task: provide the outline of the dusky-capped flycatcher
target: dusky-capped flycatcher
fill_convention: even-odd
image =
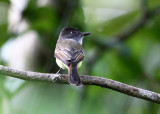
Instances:
[[[56,58],[56,62],[60,68],[64,69],[68,69],[68,75],[69,73],[68,79],[69,83],[76,86],[82,86],[83,84],[80,79],[77,69],[78,68],[81,66],[83,58],[84,58],[84,53],[82,45],[83,40],[84,36],[86,36],[90,34],[89,32],[81,32],[76,28],[66,28],[61,31],[58,39],[57,42],[54,55]]]

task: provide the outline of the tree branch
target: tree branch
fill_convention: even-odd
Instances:
[[[81,76],[81,79],[84,85],[94,85],[99,86],[105,88],[109,88],[111,89],[125,94],[128,95],[139,98],[150,101],[160,104],[160,94],[158,93],[153,92],[139,88],[128,85],[120,82],[105,78],[93,76],[82,75],[84,76]],[[59,83],[68,83],[68,76],[66,74],[62,74],[61,78],[59,78],[57,74],[41,73],[35,72],[23,71],[17,70],[7,67],[0,65],[0,74],[7,75],[12,77],[26,80],[39,81],[45,81]]]

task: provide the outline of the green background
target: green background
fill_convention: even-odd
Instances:
[[[55,46],[60,30],[65,27],[75,27],[85,32],[91,32],[91,35],[84,38],[83,46],[85,51],[85,56],[83,64],[79,70],[79,74],[85,74],[95,76],[99,76],[119,81],[134,86],[156,92],[160,92],[160,12],[154,12],[155,10],[160,4],[160,0],[140,0],[74,0],[18,0],[0,0],[0,64],[17,69],[33,71],[45,73],[55,73],[58,71],[58,67],[53,56]],[[84,86],[80,88],[65,84],[56,84],[47,82],[29,81],[25,81],[0,75],[0,114],[90,114],[88,113],[97,114],[156,114],[160,112],[160,109],[158,104],[129,96],[123,94],[112,90],[95,86]],[[143,22],[136,29],[125,37],[122,36],[124,33],[129,33],[139,22]],[[67,71],[63,71],[62,73],[67,73]],[[25,5],[21,4],[25,2]],[[120,39],[122,37],[125,39]]]

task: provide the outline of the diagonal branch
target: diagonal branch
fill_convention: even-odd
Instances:
[[[111,89],[125,94],[128,95],[139,98],[150,101],[160,104],[160,94],[158,93],[153,92],[139,88],[128,85],[120,82],[105,78],[93,76],[82,75],[84,76],[81,76],[81,79],[85,86],[86,85],[94,85],[99,86],[105,88],[109,88]],[[17,78],[26,80],[39,81],[53,82],[58,83],[68,83],[68,76],[66,74],[62,74],[62,78],[56,77],[58,76],[57,74],[41,73],[35,72],[23,71],[12,69],[11,68],[0,65],[0,74],[6,75]]]
[[[147,23],[149,22],[149,20],[153,18],[153,17],[158,15],[160,8],[160,6],[159,6],[153,10],[151,12],[148,8],[145,0],[142,0],[142,17],[131,25],[131,26],[125,29],[124,32],[121,33],[117,35],[115,40],[116,42],[120,42],[124,41],[128,38],[135,33]]]
[[[129,39],[130,37],[131,39],[131,36],[143,27],[149,22],[150,22],[149,20],[157,16],[160,16],[160,6],[158,6],[152,10],[149,10],[145,0],[142,0],[142,16],[132,24],[128,27],[125,29],[120,33],[115,36],[114,37],[111,41],[107,42],[106,41],[102,41],[96,40],[98,39],[93,40],[93,43],[103,48],[107,49],[114,45],[119,44],[121,42],[123,42]]]

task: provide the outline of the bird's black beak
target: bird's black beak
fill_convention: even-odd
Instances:
[[[90,34],[90,32],[84,32],[83,31],[82,36],[86,36]]]

